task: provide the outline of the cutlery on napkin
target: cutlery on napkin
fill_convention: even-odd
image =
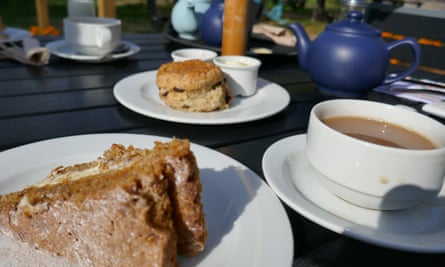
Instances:
[[[42,66],[48,63],[50,55],[49,51],[45,48],[40,46],[38,39],[27,37],[22,40],[22,46],[17,45],[15,42],[6,42],[0,43],[0,58],[5,58],[12,59],[25,64],[37,66]]]
[[[417,82],[410,82],[416,80],[411,78],[403,81],[397,81],[389,85],[380,86],[374,89],[375,91],[388,94],[393,95],[400,98],[406,99],[417,102],[424,103],[421,108],[423,112],[425,112],[437,116],[441,118],[445,118],[445,89],[442,82],[429,81]]]
[[[423,84],[409,81],[397,81],[389,85],[380,86],[374,89],[375,91],[388,94],[393,95],[400,98],[406,99],[417,102],[426,103],[431,103],[445,101],[445,88],[439,86]]]

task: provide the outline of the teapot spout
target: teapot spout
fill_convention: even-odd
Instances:
[[[297,51],[299,63],[302,69],[306,71],[307,69],[307,58],[308,52],[311,42],[305,30],[301,24],[297,22],[296,23],[288,25],[288,28],[293,32],[297,39]]]

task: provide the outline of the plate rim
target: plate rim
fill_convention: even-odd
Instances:
[[[143,82],[133,85],[128,86],[128,83],[135,82],[142,77],[146,75],[146,80],[154,81],[156,76],[157,70],[151,70],[131,74],[123,78],[116,82],[113,88],[113,94],[116,100],[125,107],[135,112],[145,116],[166,121],[189,124],[202,125],[219,125],[245,123],[262,119],[275,115],[284,110],[290,104],[290,96],[286,89],[276,83],[263,79],[260,76],[257,81],[266,83],[267,85],[274,86],[273,90],[273,94],[277,97],[279,97],[280,104],[267,112],[257,113],[253,116],[241,117],[237,119],[227,116],[221,116],[217,119],[213,118],[204,119],[200,118],[193,118],[194,115],[198,114],[203,116],[208,115],[210,116],[216,113],[211,112],[209,113],[199,113],[175,110],[167,106],[163,106],[164,110],[175,112],[185,116],[176,117],[178,116],[165,115],[159,112],[153,112],[136,105],[127,99],[129,94],[124,91],[133,90],[137,92],[130,92],[133,93],[139,92],[144,85]],[[230,108],[225,110],[215,112],[226,112],[230,110]],[[260,97],[258,93],[251,97]],[[270,88],[268,92],[272,93]]]
[[[411,235],[401,233],[383,232],[377,236],[370,235],[379,229],[372,229],[375,231],[371,233],[365,230],[368,226],[359,224],[332,212],[318,205],[306,197],[289,177],[284,179],[288,188],[283,188],[281,182],[276,179],[283,178],[282,174],[272,173],[272,170],[283,169],[286,158],[293,152],[297,150],[303,151],[306,138],[306,134],[298,134],[280,139],[268,147],[263,155],[262,162],[262,167],[265,179],[272,189],[278,196],[282,200],[295,211],[310,220],[317,224],[341,235],[347,236],[367,243],[398,250],[410,252],[425,253],[433,254],[445,252],[445,244],[438,246],[431,243],[413,242],[420,241],[412,236],[419,237],[426,235],[414,233]],[[276,159],[275,162],[280,161],[277,167],[271,166],[270,160],[274,154]],[[276,157],[276,150],[280,147],[284,147],[284,151],[279,151],[282,155],[278,160]],[[403,238],[410,239],[411,242],[401,242]],[[284,192],[289,189],[292,192]],[[338,198],[338,201],[345,201]],[[380,210],[375,213],[382,213]],[[442,231],[445,232],[445,225]],[[399,239],[394,239],[395,235]],[[323,186],[320,181],[320,186]],[[360,209],[365,208],[356,207]]]
[[[258,239],[270,237],[274,239],[267,242],[255,242],[255,246],[249,246],[251,249],[248,254],[254,254],[260,251],[270,251],[271,247],[276,246],[277,240],[281,244],[279,252],[261,254],[262,259],[243,259],[251,263],[247,266],[255,266],[259,263],[265,267],[267,263],[277,262],[282,266],[291,266],[293,260],[294,244],[291,226],[284,208],[278,198],[262,179],[254,172],[238,161],[218,151],[196,143],[190,142],[192,151],[196,156],[198,161],[203,160],[204,157],[211,155],[221,160],[206,160],[205,168],[218,167],[218,162],[223,162],[229,166],[241,168],[243,172],[247,171],[249,175],[243,175],[239,174],[239,178],[243,180],[238,183],[245,185],[246,195],[252,189],[247,187],[250,185],[258,186],[254,195],[247,197],[251,200],[248,205],[254,205],[249,210],[258,216],[258,213],[262,213],[262,217],[266,220],[261,220],[261,224],[257,224],[261,231],[261,235]],[[100,140],[98,145],[92,149],[88,146],[77,157],[85,157],[85,154],[99,153],[98,156],[104,151],[96,151],[107,142],[108,148],[113,143],[120,142],[127,146],[132,144],[137,145],[143,143],[148,147],[152,147],[154,141],[168,141],[175,137],[168,137],[142,134],[122,133],[100,133],[98,134],[92,134],[76,135],[60,137],[38,141],[26,144],[0,152],[0,159],[6,159],[3,164],[9,159],[11,155],[15,158],[21,154],[47,147],[55,153],[48,152],[48,157],[55,158],[61,155],[65,156],[73,150],[79,150],[80,144],[91,144],[91,142]],[[269,218],[271,212],[265,213],[261,207],[265,204],[265,200],[275,215],[273,218]],[[33,167],[36,163],[34,161],[41,161],[40,165],[45,165],[47,159],[41,159],[33,157]],[[280,225],[280,234],[270,225],[272,223]],[[1,181],[7,181],[8,177],[2,177]],[[9,175],[16,175],[17,171],[13,171]],[[33,156],[28,154],[28,158]],[[268,234],[265,230],[270,230]],[[209,256],[204,254],[204,258]],[[234,256],[234,260],[239,259]],[[70,157],[76,156],[69,154]],[[237,230],[235,234],[240,232]],[[199,266],[203,266],[200,262]],[[277,217],[280,218],[277,222]]]

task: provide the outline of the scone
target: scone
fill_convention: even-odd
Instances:
[[[83,266],[177,266],[176,254],[194,255],[203,250],[207,234],[200,196],[201,188],[199,173],[193,153],[189,149],[189,141],[175,139],[167,143],[157,143],[152,150],[114,145],[95,161],[54,169],[46,179],[21,191],[0,196],[0,240],[19,241],[31,248],[39,250],[52,257],[66,259],[67,263]],[[8,250],[0,245],[0,253],[3,259],[10,257]]]
[[[172,62],[161,65],[157,72],[156,81],[159,91],[160,98],[169,106],[175,109],[196,112],[208,112],[225,109],[229,107],[232,100],[232,94],[225,80],[224,74],[221,69],[212,63],[199,60],[189,60],[178,62]]]

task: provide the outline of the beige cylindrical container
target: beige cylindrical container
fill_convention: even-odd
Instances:
[[[248,12],[249,0],[226,0],[224,4],[223,32],[222,41],[222,48],[221,55],[244,55],[246,48],[247,38],[248,16]]]

